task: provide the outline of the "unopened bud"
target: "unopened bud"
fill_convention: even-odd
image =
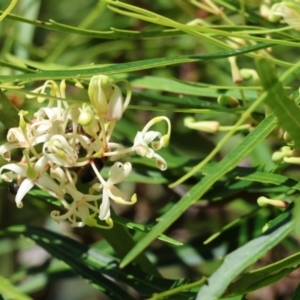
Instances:
[[[236,107],[240,105],[239,101],[235,98],[226,94],[219,96],[217,100],[217,102],[221,105],[225,107],[232,107],[232,108]]]
[[[294,141],[293,140],[290,134],[286,131],[285,130],[283,137],[284,140],[288,142]]]
[[[284,201],[275,199],[270,199],[266,197],[262,196],[257,199],[258,206],[259,205],[261,207],[265,207],[269,205],[280,208],[286,208],[288,205],[288,203]]]
[[[201,121],[195,122],[195,121],[192,117],[188,117],[184,119],[184,125],[189,128],[210,133],[217,133],[219,130],[220,125],[219,122],[215,121]]]

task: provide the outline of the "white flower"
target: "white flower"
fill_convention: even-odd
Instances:
[[[94,217],[99,214],[99,210],[97,202],[101,197],[101,195],[94,195],[84,194],[80,192],[72,185],[69,184],[65,186],[66,195],[67,193],[72,197],[73,201],[70,205],[63,199],[61,199],[64,206],[67,210],[66,214],[61,215],[59,211],[51,211],[51,217],[58,222],[65,220],[70,220],[72,227],[82,227],[86,225],[96,227],[108,229],[112,227],[113,223],[111,219],[107,217],[107,222],[108,226],[102,226],[98,224]]]
[[[131,163],[127,162],[124,164],[117,162],[111,167],[109,173],[109,177],[107,181],[105,181],[95,166],[94,162],[91,162],[93,169],[101,183],[103,191],[102,200],[100,207],[100,212],[99,216],[100,220],[105,220],[110,218],[110,203],[109,199],[114,200],[118,204],[131,205],[135,203],[137,199],[135,193],[132,197],[130,201],[125,201],[125,196],[122,191],[114,186],[126,179],[129,175],[132,169]]]
[[[45,158],[47,158],[50,163],[53,163],[62,166],[67,167],[71,167],[75,166],[78,156],[75,149],[72,148],[68,143],[64,136],[60,135],[53,135],[49,141],[44,144],[43,149],[43,154]]]
[[[23,154],[20,163],[10,163],[0,168],[0,176],[3,180],[11,182],[15,177],[18,188],[15,201],[18,207],[22,207],[22,200],[32,187],[36,186],[58,199],[67,211],[63,214],[55,210],[50,214],[56,221],[69,220],[72,226],[81,227],[85,225],[109,229],[114,225],[110,215],[110,199],[119,204],[130,205],[135,203],[137,199],[135,194],[128,200],[123,192],[116,186],[128,177],[132,169],[130,162],[123,163],[117,162],[110,168],[108,180],[104,180],[94,162],[93,158],[103,158],[103,162],[108,160],[104,157],[111,157],[111,161],[119,160],[122,155],[134,151],[139,155],[155,159],[159,168],[164,171],[167,166],[166,161],[154,151],[167,146],[169,142],[171,126],[169,119],[165,117],[157,117],[148,122],[142,131],[137,133],[132,147],[126,148],[117,142],[110,142],[116,122],[120,120],[131,99],[131,91],[130,84],[125,80],[120,80],[126,83],[126,97],[124,101],[120,88],[105,75],[93,76],[87,91],[92,105],[76,103],[69,106],[65,99],[65,93],[66,85],[63,79],[59,85],[53,80],[46,81],[43,86],[38,88],[31,93],[28,98],[37,97],[38,102],[42,103],[45,99],[49,99],[48,104],[34,113],[34,118],[28,122],[25,118],[26,111],[19,111],[20,122],[19,127],[9,129],[7,137],[7,143],[0,147],[0,155],[9,162],[12,149],[21,149]],[[87,187],[88,193],[82,192],[78,180],[82,174],[77,173],[78,167],[91,165],[99,181],[91,187]],[[159,132],[149,130],[153,125],[164,120],[168,126],[167,134],[163,135]],[[98,219],[106,221],[107,226],[98,225]]]
[[[281,17],[284,19],[287,24],[291,26],[295,26],[300,25],[300,5],[297,3],[288,1],[284,1],[279,3],[274,4],[271,8],[269,18],[268,16],[269,21],[274,22],[278,21]],[[296,27],[295,30],[300,30],[300,27]]]
[[[169,140],[170,139],[171,125],[169,119],[165,117],[156,117],[147,123],[142,132],[138,132],[134,140],[134,144],[132,148],[135,150],[138,155],[143,156],[150,158],[155,158],[156,160],[157,167],[163,171],[167,169],[167,164],[165,160],[161,156],[157,154],[154,150],[159,150],[160,148],[168,146]],[[154,124],[163,121],[163,120],[167,122],[168,128],[167,134],[163,135],[157,131],[148,131]],[[148,145],[151,143],[152,149]],[[158,141],[155,139],[159,139]]]
[[[13,173],[14,173],[23,178],[26,178],[22,182],[17,192],[15,200],[17,207],[21,208],[23,205],[22,200],[24,197],[34,185],[36,185],[41,188],[58,197],[62,195],[62,192],[59,186],[49,177],[45,173],[48,168],[47,161],[45,158],[41,158],[41,159],[37,161],[32,170],[29,170],[28,166],[20,163],[7,164],[0,168],[0,174],[2,179],[9,182],[13,180]],[[2,174],[3,170],[9,170],[13,172],[7,172]],[[35,176],[28,176],[33,174]]]

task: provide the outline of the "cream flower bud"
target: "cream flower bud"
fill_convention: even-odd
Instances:
[[[300,166],[300,157],[284,157],[283,161],[287,163],[294,164],[299,164]]]
[[[251,69],[247,69],[245,68],[240,70],[240,73],[244,80],[248,80],[252,79],[253,80],[255,84],[259,85],[260,84],[260,80],[258,75],[256,71],[256,70]]]
[[[91,78],[88,90],[89,97],[92,104],[99,116],[105,116],[108,110],[108,103],[106,93],[104,89],[109,83],[109,77],[104,75],[97,75],[99,76],[94,76]]]
[[[215,121],[200,121],[196,122],[193,117],[186,117],[184,120],[184,125],[189,128],[198,130],[210,133],[217,133],[219,130],[220,125],[219,122]]]
[[[297,155],[297,152],[289,147],[288,146],[285,146],[281,147],[280,151],[275,152],[272,156],[272,160],[277,163],[282,162],[286,160],[286,158],[289,158],[295,155]]]
[[[284,153],[277,151],[278,152],[274,152],[271,159],[272,159],[273,162],[278,163],[282,162],[285,155]]]
[[[117,120],[121,119],[121,118],[123,114],[123,101],[122,94],[120,89],[117,85],[113,84],[112,87],[113,87],[113,91],[111,95],[110,96],[108,106],[108,110],[106,115],[106,119],[109,121]]]
[[[80,110],[80,114],[78,120],[78,124],[82,126],[85,132],[91,136],[95,136],[100,131],[99,126],[95,118],[94,113],[91,107],[89,106],[83,106],[83,109]]]
[[[240,105],[238,100],[235,98],[231,96],[225,94],[220,96],[219,96],[217,100],[217,102],[221,105],[225,107],[231,107],[229,108],[233,107],[231,108],[238,107]]]
[[[270,199],[266,197],[262,196],[257,199],[258,206],[259,205],[261,207],[265,207],[269,205],[280,208],[286,208],[288,205],[288,203],[284,201],[275,199]]]
[[[284,140],[288,142],[294,141],[293,140],[290,134],[286,131],[285,130],[283,137]]]

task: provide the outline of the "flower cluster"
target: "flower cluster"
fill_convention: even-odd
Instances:
[[[155,159],[158,167],[164,171],[167,167],[166,161],[155,151],[168,145],[171,125],[169,119],[165,117],[157,117],[148,122],[142,131],[138,131],[131,148],[127,148],[111,139],[116,122],[120,120],[130,101],[131,91],[129,84],[125,80],[127,93],[124,101],[121,91],[116,82],[111,82],[110,78],[103,75],[91,77],[88,92],[90,103],[76,103],[71,105],[67,103],[65,94],[66,86],[64,79],[59,85],[51,80],[46,81],[44,85],[34,90],[26,97],[31,98],[36,97],[39,104],[48,99],[48,104],[35,112],[32,120],[26,120],[27,111],[19,111],[20,122],[19,127],[9,129],[7,136],[8,142],[0,147],[0,154],[6,160],[10,162],[12,149],[21,149],[23,154],[21,161],[6,164],[0,168],[0,175],[3,180],[16,183],[17,189],[15,201],[20,209],[23,205],[22,199],[35,186],[47,192],[58,199],[67,210],[63,215],[58,211],[52,211],[51,216],[55,221],[69,220],[74,227],[81,227],[85,225],[106,228],[110,228],[114,225],[110,215],[110,199],[119,204],[130,205],[135,203],[137,199],[135,194],[128,200],[124,194],[116,185],[126,179],[132,170],[131,162],[122,163],[119,161],[124,154],[134,152],[138,155]],[[164,120],[168,126],[167,134],[163,135],[159,132],[150,130],[153,125]],[[103,178],[100,171],[108,160],[112,162],[107,181]],[[105,226],[98,224],[97,218],[106,222]],[[82,183],[90,183],[88,189]]]
[[[270,12],[268,16],[269,21],[273,22],[277,22],[278,21],[282,18],[289,26],[295,26],[295,29],[299,31],[300,29],[300,24],[299,20],[300,14],[300,5],[299,1],[294,0],[296,1],[284,1],[277,3],[273,4],[270,10]]]

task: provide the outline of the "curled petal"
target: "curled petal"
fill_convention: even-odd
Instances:
[[[17,128],[13,128],[9,129],[8,133],[7,134],[7,138],[8,142],[13,143],[22,143],[26,142],[23,131],[22,131],[20,127],[15,127]]]
[[[160,138],[161,138],[162,135],[159,132],[155,131],[150,131],[146,132],[143,136],[143,139],[146,144],[148,144],[153,141],[155,140],[153,139]]]
[[[111,186],[111,187],[107,189],[107,192],[110,198],[117,203],[121,203],[125,202],[128,203],[123,199],[125,199],[125,195],[122,193],[120,189],[114,186]]]
[[[26,178],[21,184],[16,195],[15,201],[18,208],[24,207],[23,206],[22,200],[24,197],[28,192],[34,185],[34,181],[32,179]]]
[[[11,160],[11,153],[10,151],[14,149],[20,148],[24,148],[24,146],[23,146],[18,143],[6,143],[0,146],[0,154],[4,160],[9,161]]]
[[[99,217],[100,220],[105,220],[109,218],[110,218],[110,206],[109,197],[106,189],[103,190],[102,202],[100,206],[100,210]]]
[[[27,166],[19,164],[14,163],[10,164],[7,164],[0,168],[0,175],[4,169],[10,170],[11,171],[17,174],[23,176],[21,177],[26,177],[27,167]]]
[[[110,218],[106,219],[105,221],[108,226],[103,226],[98,224],[96,219],[91,216],[89,216],[89,217],[86,221],[86,225],[91,227],[95,227],[105,229],[111,229],[113,226],[113,220]]]
[[[13,178],[13,172],[6,172],[2,174],[1,177],[4,181],[8,182],[12,182]]]
[[[132,169],[132,167],[131,163],[127,162],[125,164],[119,163],[121,162],[116,162],[110,169],[109,175],[110,175],[106,185],[107,186],[113,185],[119,183],[129,176],[130,173]]]
[[[67,212],[66,213],[61,215],[60,211],[55,210],[51,212],[50,216],[57,222],[59,223],[61,221],[69,219],[74,213],[76,208],[75,204],[72,204],[69,208]]]
[[[113,186],[108,190],[108,193],[109,197],[117,203],[120,204],[127,205],[131,205],[136,203],[137,199],[136,194],[133,195],[130,201],[126,201],[124,195],[117,187]]]
[[[167,164],[165,160],[159,155],[156,152],[153,157],[156,159],[156,164],[158,168],[162,171],[165,171],[167,168]]]

